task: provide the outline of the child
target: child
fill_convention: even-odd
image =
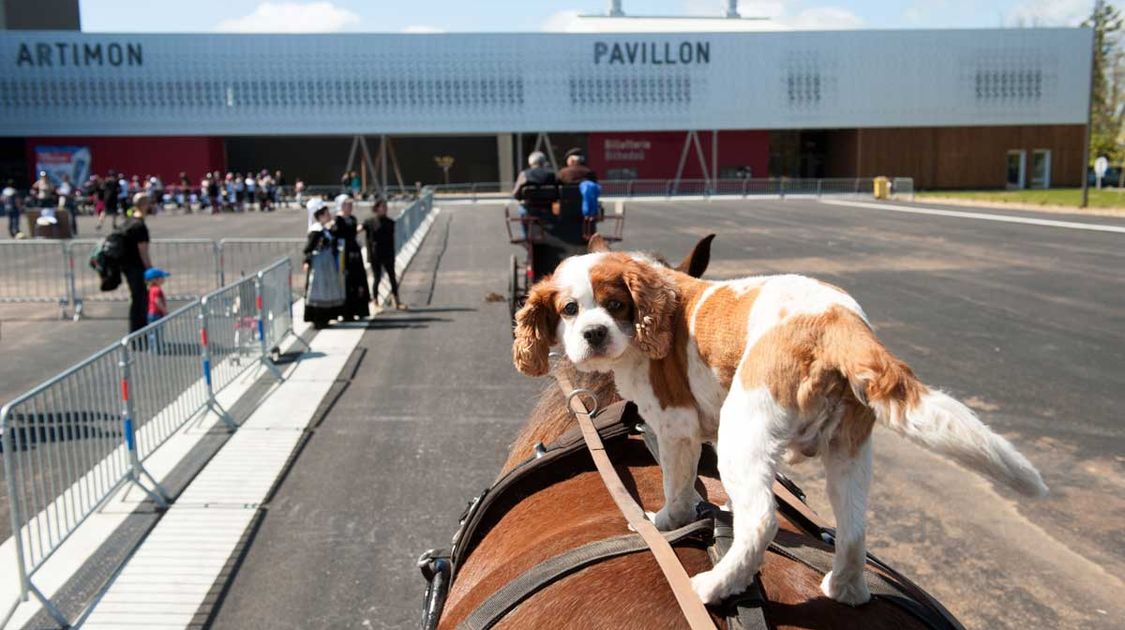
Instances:
[[[168,310],[165,296],[162,287],[165,278],[170,277],[169,273],[159,268],[153,267],[146,270],[144,274],[144,279],[148,287],[148,301],[147,322],[150,324],[162,318],[168,314]]]

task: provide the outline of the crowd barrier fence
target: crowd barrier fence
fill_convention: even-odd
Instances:
[[[35,302],[58,304],[61,319],[67,317],[69,310],[76,321],[82,317],[86,303],[127,302],[130,298],[126,282],[112,291],[100,291],[100,277],[89,268],[87,261],[100,239],[74,239],[67,241],[37,240],[0,241],[0,303]],[[225,238],[220,240],[198,239],[152,239],[150,246],[150,258],[174,275],[175,281],[168,284],[167,300],[192,300],[237,278],[251,275],[262,266],[282,256],[288,257],[295,268],[301,264],[304,238]],[[396,235],[400,244],[406,242],[433,206],[432,192],[423,191],[421,196],[407,205],[396,220]]]
[[[56,621],[67,628],[70,620],[34,585],[33,576],[79,526],[122,486],[135,483],[161,508],[172,500],[143,464],[160,445],[205,410],[212,409],[232,430],[238,427],[214,397],[252,367],[264,363],[277,378],[282,376],[269,357],[293,330],[291,280],[293,264],[287,256],[248,277],[212,292],[113,344],[0,408],[0,437],[12,535],[15,544],[20,596],[0,621],[4,627],[19,603],[33,594]]]
[[[759,196],[813,196],[817,197],[850,195],[859,196],[872,196],[874,191],[874,178],[781,178],[660,179],[601,180],[601,197],[606,198],[700,196],[748,197]],[[425,188],[446,199],[465,199],[473,201],[510,196],[511,188],[499,182],[466,183],[429,185]],[[913,178],[892,178],[892,196],[897,199],[914,200]]]

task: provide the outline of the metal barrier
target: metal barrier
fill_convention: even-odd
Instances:
[[[292,330],[291,260],[286,256],[255,275],[208,294],[125,338],[0,408],[0,437],[11,527],[16,549],[20,597],[0,620],[0,627],[7,623],[19,603],[34,595],[58,624],[69,627],[69,621],[32,581],[34,574],[90,515],[125,483],[136,483],[160,507],[172,499],[144,467],[145,459],[200,412],[211,408],[232,429],[238,428],[214,396],[256,364],[265,363],[278,378],[282,375],[270,361],[270,353]]]
[[[222,285],[218,242],[207,239],[153,239],[150,243],[150,258],[175,274],[175,281],[169,284],[170,292],[166,297],[171,300],[186,300],[195,298]],[[87,268],[87,259],[99,240],[77,239],[67,243],[66,247],[70,280],[69,298],[75,309],[75,319],[81,317],[85,302],[126,301],[130,299],[127,283],[123,282],[116,290],[105,292],[100,291],[100,277]]]
[[[599,182],[602,188],[601,197],[606,198],[701,196],[735,196],[745,198],[755,196],[775,196],[783,198],[788,196],[873,195],[873,178],[782,178],[742,178],[708,179],[691,178],[667,179],[603,180]],[[425,188],[444,198],[475,201],[509,196],[510,191],[497,182],[429,185]],[[893,197],[913,200],[914,188],[912,178],[893,178]]]
[[[220,258],[220,283],[224,285],[235,278],[254,274],[259,269],[282,256],[288,256],[296,269],[300,267],[303,257],[302,251],[306,242],[305,238],[223,238],[218,243]]]
[[[64,241],[2,241],[0,245],[0,266],[5,276],[0,285],[0,302],[6,303],[19,302],[58,302],[60,310],[60,317],[65,317],[70,295],[68,285],[69,276]]]

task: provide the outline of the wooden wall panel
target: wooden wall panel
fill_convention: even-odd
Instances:
[[[829,177],[872,176],[881,175],[914,177],[917,189],[1001,188],[1005,186],[1006,156],[1009,149],[1027,150],[1029,163],[1033,149],[1050,149],[1052,153],[1052,187],[1081,185],[1084,130],[1083,125],[1055,125],[1050,126],[929,127],[925,128],[886,128],[832,131],[827,163]]]

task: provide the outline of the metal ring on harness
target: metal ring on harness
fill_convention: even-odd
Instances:
[[[588,395],[593,403],[592,408],[587,409],[586,414],[591,417],[595,415],[600,408],[598,399],[595,393],[589,389],[585,388],[576,388],[568,394],[566,401],[566,405],[569,409],[571,402],[576,396]]]

